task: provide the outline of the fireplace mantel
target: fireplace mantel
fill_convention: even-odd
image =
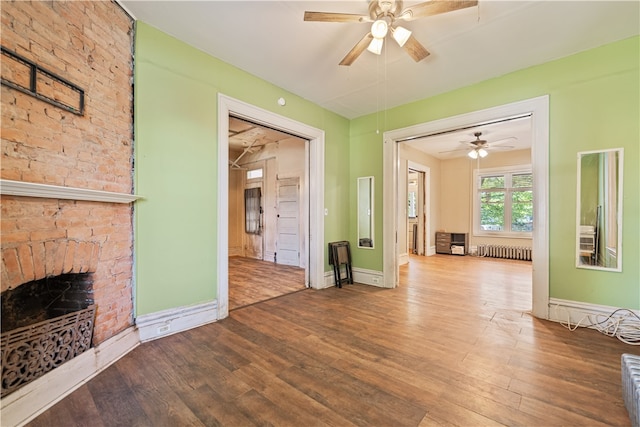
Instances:
[[[131,203],[143,197],[137,195],[80,188],[53,185],[0,179],[0,194],[5,195],[29,197],[62,199],[101,202],[122,203]]]

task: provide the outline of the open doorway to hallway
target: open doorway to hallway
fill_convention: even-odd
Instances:
[[[308,234],[308,222],[305,218],[308,207],[303,204],[307,197],[308,140],[239,117],[229,116],[229,225],[228,229],[229,251],[229,306],[230,310],[306,288],[306,278],[309,261],[307,257]]]
[[[463,255],[473,251],[470,244],[467,249],[470,234],[480,249],[481,239],[487,238],[502,225],[512,235],[499,238],[526,239],[522,232],[528,231],[532,263],[532,312],[536,317],[548,318],[549,285],[548,274],[549,269],[548,222],[548,153],[549,99],[545,96],[438,120],[406,128],[385,132],[385,144],[383,165],[385,176],[394,177],[384,189],[384,214],[393,220],[383,225],[383,236],[388,241],[393,241],[399,226],[401,217],[398,213],[398,207],[407,203],[401,193],[403,187],[398,185],[399,179],[407,173],[406,161],[409,157],[403,157],[403,148],[411,144],[416,153],[421,153],[412,145],[422,139],[450,135],[456,132],[472,132],[471,138],[460,138],[446,143],[444,147],[436,148],[440,156],[462,154],[463,158],[447,160],[452,166],[444,169],[439,161],[434,161],[432,190],[437,189],[440,194],[431,196],[439,205],[440,219],[434,220],[434,230],[452,239],[449,253]],[[487,171],[488,159],[499,160],[500,145],[519,147],[519,139],[507,135],[501,138],[497,129],[486,128],[504,121],[528,123],[529,148],[514,150],[523,154],[529,162],[527,171],[525,161],[492,176],[493,171]],[[531,215],[506,216],[503,223],[494,228],[494,224],[484,223],[482,213],[483,202],[494,200],[483,193],[502,191],[504,197],[511,197],[514,191],[520,191],[523,184],[532,196],[527,201]],[[396,245],[385,248],[383,258],[385,266],[392,267],[385,270],[385,286],[396,286],[399,281],[400,247]],[[504,188],[478,186],[478,183],[494,184],[504,182]],[[455,185],[462,180],[468,183],[461,192]],[[456,240],[454,249],[453,237],[463,236],[462,245]],[[467,158],[475,161],[475,169],[469,162],[462,164]],[[433,148],[439,145],[431,142],[425,144]],[[512,202],[521,203],[521,198],[512,198]],[[492,173],[483,176],[479,171]],[[492,153],[486,148],[493,146]]]

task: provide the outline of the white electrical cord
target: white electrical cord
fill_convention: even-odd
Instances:
[[[586,327],[594,329],[610,337],[615,337],[626,344],[633,345],[640,345],[640,316],[631,310],[625,309],[617,309],[608,315],[596,314],[597,315],[586,314],[576,323],[572,325],[570,312],[567,312],[567,323],[560,322],[561,325],[572,331],[580,327]],[[559,306],[555,305],[556,315]]]

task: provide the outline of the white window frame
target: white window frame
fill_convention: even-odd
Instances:
[[[473,234],[476,236],[510,238],[532,238],[532,232],[514,232],[510,230],[511,224],[511,211],[510,206],[511,200],[510,196],[512,188],[510,187],[511,183],[511,179],[505,179],[505,227],[509,228],[508,230],[498,231],[482,230],[480,226],[480,209],[481,205],[480,194],[480,179],[485,176],[508,175],[509,177],[513,175],[532,173],[532,167],[529,163],[528,165],[519,165],[481,169],[474,169],[473,178]]]
[[[408,194],[408,208],[407,214],[408,212],[408,218],[412,219],[416,219],[418,214],[418,196],[417,191],[409,191]]]
[[[260,181],[264,178],[263,177],[264,172],[263,167],[259,167],[255,168],[249,169],[246,172],[246,181],[249,182]],[[248,176],[253,172],[258,172],[259,170],[259,176],[252,177]]]

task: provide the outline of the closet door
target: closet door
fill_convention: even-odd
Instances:
[[[276,262],[279,264],[299,266],[300,260],[300,246],[299,195],[299,181],[297,177],[290,179],[286,179],[278,180],[277,185],[277,251]]]

